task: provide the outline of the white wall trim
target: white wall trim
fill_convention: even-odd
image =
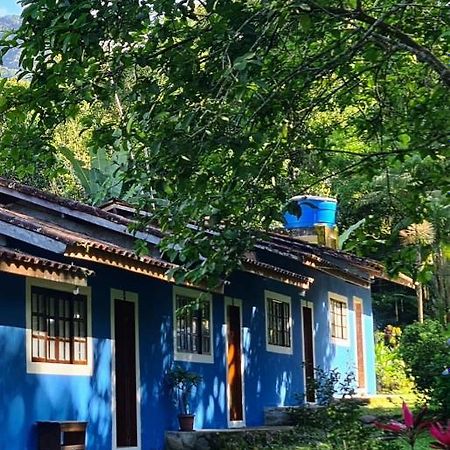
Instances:
[[[282,354],[291,355],[293,354],[293,335],[292,331],[293,327],[292,301],[290,296],[285,295],[271,291],[265,289],[264,294],[265,322],[266,346],[266,351],[271,352]],[[290,338],[290,347],[281,346],[277,345],[269,344],[268,321],[268,309],[267,305],[268,301],[268,297],[278,301],[288,303],[290,315],[288,324],[289,328]]]
[[[110,289],[110,308],[111,330],[111,401],[112,423],[112,450],[131,450],[141,449],[141,395],[140,372],[139,317],[139,301],[137,293],[115,289]],[[136,420],[137,428],[137,447],[117,447],[116,400],[116,388],[115,365],[115,306],[114,304],[116,299],[131,302],[135,304],[135,352],[136,374],[136,412],[137,416]]]
[[[227,422],[229,428],[238,428],[245,427],[246,423],[245,380],[245,361],[243,337],[244,331],[242,314],[243,310],[242,305],[242,300],[237,298],[225,297],[224,302],[225,333],[224,337],[225,345],[225,361],[226,373],[227,395]],[[230,391],[228,381],[228,361],[227,363],[228,354],[228,305],[238,306],[240,311],[241,337],[241,370],[242,392],[242,403],[243,419],[240,421],[230,421]]]
[[[359,297],[353,296],[354,321],[355,351],[355,365],[357,372],[356,377],[358,377],[358,359],[357,336],[357,331],[356,320],[357,320],[355,308],[355,304],[361,304],[361,317],[362,339],[363,356],[364,368],[364,383],[365,387],[357,389],[359,393],[366,393],[368,384],[367,375],[368,369],[367,371],[366,338],[364,322],[364,304],[363,299]]]
[[[316,346],[315,344],[316,336],[314,311],[314,305],[312,301],[302,300],[300,308],[301,308],[301,328],[302,350],[303,373],[304,387],[305,403],[310,403],[312,402],[307,402],[306,397],[306,391],[307,387],[306,384],[307,380],[306,379],[305,356],[306,353],[304,335],[304,324],[303,307],[311,309],[312,343],[313,350],[314,368],[317,367],[316,352]]]
[[[349,312],[348,297],[329,291],[328,292],[328,322],[329,330],[330,342],[336,345],[343,346],[350,346],[350,333],[351,331],[350,327]],[[332,337],[331,314],[331,301],[332,299],[346,304],[347,338],[343,339]]]
[[[92,327],[91,288],[87,287],[27,277],[26,280],[26,300],[25,304],[26,312],[26,367],[27,373],[34,374],[62,375],[73,376],[91,376],[93,372],[93,356],[92,333]],[[44,362],[36,362],[32,361],[32,339],[31,308],[31,291],[32,287],[40,287],[63,292],[72,292],[76,291],[86,296],[87,300],[86,310],[87,318],[87,365]]]
[[[180,361],[213,364],[214,362],[214,343],[213,336],[214,332],[213,321],[213,300],[212,295],[198,290],[177,286],[173,286],[173,294],[172,298],[173,308],[173,335],[174,361]],[[176,300],[176,295],[180,295],[196,299],[202,296],[205,300],[209,301],[210,311],[210,354],[199,354],[177,351],[177,335]]]

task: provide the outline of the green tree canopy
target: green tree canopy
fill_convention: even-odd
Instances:
[[[450,11],[445,2],[378,0],[288,0],[215,0],[151,1],[133,0],[91,1],[24,0],[23,23],[11,43],[22,48],[23,75],[30,78],[29,103],[36,115],[42,134],[79,113],[79,104],[87,103],[115,111],[118,120],[90,122],[97,147],[130,154],[125,181],[139,187],[139,205],[153,211],[161,226],[175,233],[162,244],[167,255],[185,262],[185,272],[178,272],[180,278],[187,276],[193,281],[208,276],[212,283],[237,266],[241,253],[250,247],[257,231],[273,226],[283,204],[294,193],[339,193],[350,202],[351,183],[357,178],[361,196],[372,181],[383,176],[389,187],[394,173],[412,175],[407,199],[409,211],[425,186],[444,193],[448,190],[449,174],[438,169],[448,162],[450,68],[448,64]],[[433,168],[419,175],[409,165],[412,157],[425,161]],[[423,202],[419,202],[414,214],[423,215]],[[382,200],[390,207],[391,195]]]

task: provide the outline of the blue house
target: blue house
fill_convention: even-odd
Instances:
[[[150,226],[134,235],[127,230],[132,220],[127,204],[114,203],[98,208],[61,198],[0,178],[0,424],[0,449],[20,450],[37,448],[36,423],[40,421],[87,421],[87,448],[91,450],[133,449],[163,449],[165,431],[177,429],[175,408],[165,384],[165,374],[175,361],[201,374],[203,381],[194,400],[196,429],[256,426],[264,424],[264,408],[297,404],[298,394],[307,393],[306,400],[314,402],[314,394],[306,389],[308,375],[313,375],[313,367],[338,368],[342,373],[354,371],[360,394],[375,394],[374,344],[370,286],[373,278],[381,275],[383,269],[378,263],[327,247],[308,243],[288,233],[269,233],[243,260],[242,269],[231,276],[220,291],[204,293],[196,310],[177,316],[174,311],[200,297],[201,288],[175,285],[166,272],[174,266],[160,257],[156,247],[163,235],[159,229]],[[147,241],[150,256],[137,256],[133,250],[136,237]]]

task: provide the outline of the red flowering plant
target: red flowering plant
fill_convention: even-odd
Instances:
[[[380,429],[396,434],[410,445],[411,449],[414,449],[417,438],[421,433],[425,431],[428,426],[428,422],[424,421],[424,418],[427,411],[425,406],[415,417],[404,401],[402,406],[403,418],[403,422],[393,420],[387,423],[376,422],[375,425]]]
[[[431,448],[446,450],[450,450],[450,420],[448,420],[446,426],[440,423],[435,423],[431,424],[430,429],[429,428],[430,434],[439,442],[434,442],[431,444]]]

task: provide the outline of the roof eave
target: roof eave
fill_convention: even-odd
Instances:
[[[93,276],[95,272],[86,268],[38,257],[24,253],[15,251],[8,249],[0,249],[0,271],[12,274],[58,282],[80,286],[87,286],[87,281],[89,277]]]

